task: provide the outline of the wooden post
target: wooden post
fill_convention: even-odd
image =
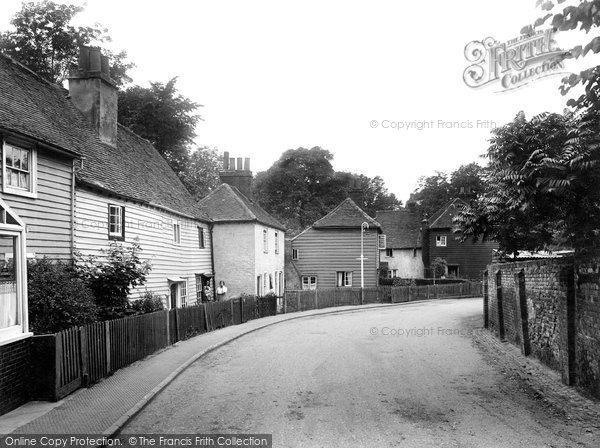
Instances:
[[[284,291],[283,298],[283,313],[286,314],[287,312],[287,299],[288,291]]]
[[[179,308],[175,308],[175,322],[176,332],[177,342],[181,340],[180,328],[179,315]]]
[[[412,301],[411,300],[411,285],[408,285],[408,302]]]
[[[106,356],[106,373],[110,373],[111,371],[111,341],[110,328],[109,321],[105,321],[105,334]]]
[[[58,399],[58,393],[61,385],[62,375],[63,375],[62,368],[62,357],[63,353],[62,340],[62,333],[60,332],[55,334],[55,360],[54,364],[56,373],[53,394],[53,398],[56,402]]]
[[[426,285],[426,290],[427,292],[426,297],[428,301],[430,298],[430,285]]]
[[[460,283],[459,290],[459,295],[462,296],[464,295],[464,293],[463,289],[464,283]]]
[[[234,325],[234,307],[233,300],[230,299],[231,318],[231,325]]]
[[[87,343],[88,336],[85,327],[79,327],[80,347],[80,357],[81,369],[82,385],[87,388],[89,384],[89,369],[88,371],[89,363],[87,348],[88,344]],[[62,337],[60,333],[57,336],[57,342],[59,342],[57,350],[60,349],[62,355]],[[60,339],[58,338],[60,335]]]
[[[360,305],[363,305],[364,303],[364,289],[362,286],[360,289]]]
[[[170,311],[168,310],[166,310],[166,342],[165,347],[167,347],[171,344],[170,329]]]
[[[241,323],[244,323],[244,302],[245,298],[241,297],[240,297],[239,301],[240,305],[240,311],[241,319]]]
[[[298,290],[297,293],[297,311],[300,311],[300,306],[301,302],[300,297],[300,290]]]
[[[314,299],[315,305],[315,309],[318,309],[318,295],[316,287],[315,289],[315,295]]]

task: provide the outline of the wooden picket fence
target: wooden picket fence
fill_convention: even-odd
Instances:
[[[59,400],[82,386],[88,386],[135,362],[164,348],[197,335],[232,325],[240,325],[250,320],[277,315],[278,300],[282,300],[282,312],[287,313],[332,307],[378,303],[393,303],[457,297],[476,297],[482,294],[482,283],[461,283],[455,284],[398,287],[382,286],[371,288],[337,288],[310,290],[287,290],[282,297],[258,297],[248,296],[221,302],[213,302],[108,321],[68,329],[52,335],[39,335],[32,338],[33,399]]]

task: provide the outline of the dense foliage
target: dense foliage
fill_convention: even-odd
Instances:
[[[54,333],[74,326],[78,326],[97,321],[98,309],[94,301],[94,295],[83,279],[78,276],[72,264],[61,262],[54,262],[44,258],[28,262],[28,287],[29,321],[31,330],[37,334]]]
[[[164,304],[166,299],[164,296],[154,293],[150,291],[146,291],[140,298],[129,302],[128,311],[132,314],[146,314],[164,310],[166,309]]]
[[[388,192],[381,177],[370,178],[366,176],[343,172],[335,172],[332,165],[333,155],[328,151],[319,147],[314,147],[312,149],[300,148],[286,151],[268,170],[257,174],[254,184],[254,195],[262,206],[276,217],[294,233],[303,229],[330,211],[348,196],[353,189],[362,190],[363,199],[359,206],[373,217],[377,210],[394,209],[401,206],[401,202],[392,194]]]
[[[76,64],[80,46],[94,44],[101,45],[112,40],[106,30],[97,24],[92,27],[77,27],[71,24],[74,17],[85,8],[79,6],[59,4],[49,0],[39,2],[23,3],[21,10],[17,12],[11,21],[13,29],[0,33],[0,51],[12,57],[51,82],[60,84],[68,77],[70,69]],[[115,54],[105,49],[103,51],[109,58],[111,62],[111,76],[117,85],[122,85],[131,81],[126,72],[135,65],[127,61],[127,54],[123,51]]]

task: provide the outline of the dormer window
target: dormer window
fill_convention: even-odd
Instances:
[[[36,197],[36,150],[30,149],[20,147],[6,143],[3,144],[3,171],[2,180],[3,192],[13,194],[31,197]]]

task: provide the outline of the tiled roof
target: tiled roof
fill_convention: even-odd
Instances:
[[[186,216],[191,216],[204,220],[209,220],[165,160],[150,143],[122,126],[118,127],[117,148],[101,143],[96,132],[68,98],[68,91],[43,79],[10,58],[0,54],[0,128],[33,138],[39,141],[83,157],[83,168],[77,171],[77,183],[95,187],[112,194],[173,211]]]
[[[451,228],[454,227],[452,220],[455,215],[464,207],[467,205],[463,200],[459,198],[455,198],[441,208],[429,218],[429,228],[432,229]]]
[[[258,204],[241,193],[237,188],[225,183],[223,183],[201,200],[199,204],[207,215],[215,222],[245,222],[254,221],[275,228],[285,231],[285,227],[264,210]]]
[[[377,211],[376,218],[382,227],[382,231],[386,236],[386,245],[390,248],[414,248],[421,247],[421,218],[419,213],[408,211],[410,210],[400,210],[396,211]]]
[[[349,198],[347,198],[329,213],[317,221],[311,226],[316,229],[327,228],[360,228],[363,222],[367,222],[371,228],[381,228],[381,225],[375,220],[368,215]]]

